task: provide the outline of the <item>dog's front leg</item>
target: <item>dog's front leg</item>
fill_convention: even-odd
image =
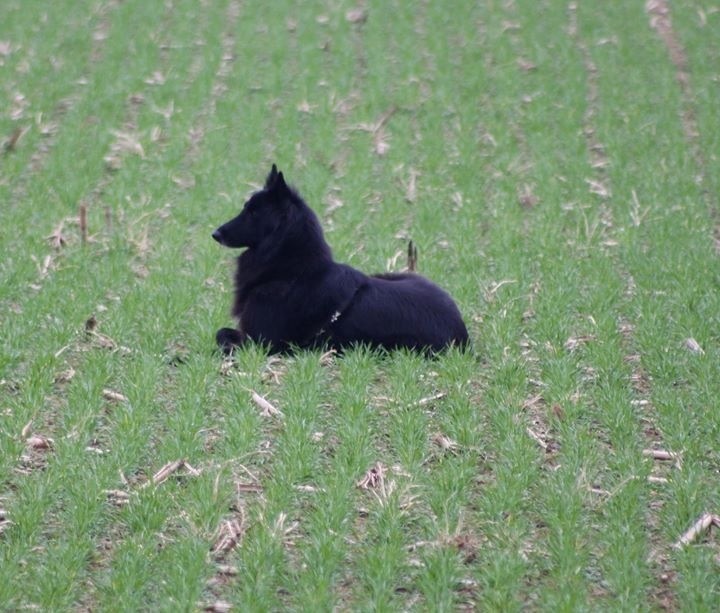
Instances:
[[[216,342],[223,354],[230,355],[236,347],[240,347],[245,341],[247,337],[244,333],[239,330],[230,328],[220,328],[216,334]]]

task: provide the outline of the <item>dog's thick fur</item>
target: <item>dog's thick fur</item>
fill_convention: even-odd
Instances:
[[[340,350],[351,345],[362,344],[389,349],[404,348],[436,352],[453,345],[464,347],[468,342],[468,333],[457,306],[449,295],[429,280],[416,274],[382,274],[369,276],[347,265],[334,262],[317,217],[298,194],[286,184],[282,173],[274,165],[262,190],[252,195],[239,215],[216,230],[212,236],[218,243],[233,248],[247,248],[239,257],[235,279],[235,299],[232,313],[239,323],[238,329],[222,328],[215,337],[219,346],[226,354],[249,340],[268,345],[273,353],[296,348],[327,346]]]

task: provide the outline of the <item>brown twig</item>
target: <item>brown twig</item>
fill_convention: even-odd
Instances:
[[[262,493],[263,489],[262,485],[254,483],[246,483],[236,482],[236,489],[238,493]]]
[[[265,417],[276,416],[282,417],[283,413],[263,397],[254,391],[251,391],[252,400],[261,410],[261,416]]]
[[[677,454],[664,450],[646,449],[642,452],[645,457],[652,457],[653,459],[665,461],[673,461],[677,459]]]
[[[410,405],[412,407],[420,407],[425,406],[443,398],[447,395],[446,392],[439,392],[428,397],[424,397]]]
[[[664,450],[656,449],[644,449],[642,453],[644,456],[649,457],[655,460],[662,461],[673,461],[676,467],[680,469],[682,465],[681,455],[677,453]]]
[[[9,153],[15,150],[17,144],[22,136],[26,130],[21,127],[16,127],[12,134],[8,138],[3,144],[3,149],[5,153]]]
[[[549,444],[533,430],[527,426],[526,431],[531,438],[546,452],[549,450]]]
[[[226,553],[237,546],[245,532],[246,525],[244,512],[240,508],[240,518],[223,521],[218,530],[218,534],[211,550],[213,554],[221,554]]]
[[[679,538],[679,540],[672,546],[676,549],[681,549],[682,547],[690,544],[696,540],[702,535],[710,531],[710,530],[714,525],[716,528],[720,527],[720,516],[715,514],[705,513]]]
[[[198,476],[202,473],[196,469],[183,459],[181,459],[166,463],[160,470],[158,470],[149,481],[145,483],[140,487],[143,488],[151,484],[158,485],[164,482],[173,474],[184,468],[190,476]]]
[[[87,244],[88,237],[87,228],[87,206],[84,202],[79,205],[79,223],[81,236],[81,240],[83,245]]]
[[[105,222],[107,233],[108,235],[112,235],[112,226],[113,224],[111,208],[108,206],[104,207]]]
[[[376,133],[384,127],[384,126],[395,113],[397,112],[398,108],[397,106],[392,106],[386,113],[382,115],[378,122],[374,126],[372,131]]]
[[[411,239],[408,244],[407,266],[408,272],[416,272],[417,269],[418,253],[416,245],[413,244]]]

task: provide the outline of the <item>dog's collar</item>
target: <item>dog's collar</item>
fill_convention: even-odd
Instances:
[[[351,306],[358,292],[364,285],[364,283],[360,283],[355,289],[350,297],[342,308],[334,311],[331,316],[327,324],[321,327],[315,335],[314,340],[316,340],[327,334],[331,329],[332,325],[338,321]]]

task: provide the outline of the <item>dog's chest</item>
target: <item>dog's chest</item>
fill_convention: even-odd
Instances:
[[[293,283],[288,281],[277,280],[263,283],[245,284],[236,288],[235,304],[232,313],[239,318],[246,318],[257,312],[275,312],[290,311],[293,300],[291,296]]]

